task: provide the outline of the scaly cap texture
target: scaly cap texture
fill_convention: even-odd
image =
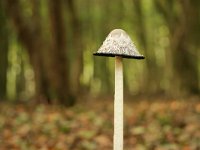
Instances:
[[[114,29],[114,30],[110,32],[108,36],[106,38],[102,45],[97,52],[98,53],[94,53],[94,55],[101,56],[107,56],[112,57],[117,56],[121,56],[125,58],[131,58],[140,59],[144,59],[144,56],[139,53],[136,48],[131,39],[125,31],[121,29]]]

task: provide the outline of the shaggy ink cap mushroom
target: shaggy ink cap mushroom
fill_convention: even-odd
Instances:
[[[144,56],[139,53],[127,33],[121,29],[116,29],[110,32],[110,33],[105,40],[102,45],[99,49],[94,55],[101,56],[115,57],[115,85],[114,106],[114,128],[113,145],[113,149],[116,150],[123,150],[123,64],[122,59],[125,58],[144,59]]]
[[[94,53],[94,55],[99,56],[104,56],[111,57],[120,56],[124,58],[142,59],[144,59],[144,56],[139,53],[131,39],[125,31],[121,29],[114,29],[114,30],[110,32],[108,36],[106,38],[102,45],[96,53]]]

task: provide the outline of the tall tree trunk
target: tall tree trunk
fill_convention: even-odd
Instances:
[[[135,13],[136,13],[137,24],[136,32],[139,38],[139,42],[140,42],[145,53],[146,65],[145,81],[144,87],[142,87],[143,91],[145,91],[145,93],[152,94],[160,94],[156,92],[160,92],[159,89],[160,89],[159,85],[160,81],[159,73],[157,65],[155,56],[154,51],[151,51],[147,48],[149,48],[147,44],[145,23],[144,16],[142,8],[142,1],[140,0],[133,0]]]
[[[111,16],[116,16],[118,15],[116,11],[117,10],[113,10],[112,3],[111,1],[107,1],[107,2],[103,0],[101,3],[103,5],[98,6],[98,5],[95,6],[96,8],[91,8],[90,12],[93,20],[93,25],[94,27],[92,32],[94,33],[94,37],[98,39],[100,44],[99,47],[102,43],[102,40],[105,40],[105,36],[112,30],[109,25],[111,20],[109,20],[109,17],[104,17],[109,14],[109,15],[112,14]],[[114,84],[112,87],[112,81],[113,81],[111,69],[109,67],[109,59],[101,58],[94,58],[99,60],[94,65],[94,71],[95,76],[99,77],[101,82],[101,87],[100,91],[104,94],[109,94],[111,93],[113,88],[114,88]],[[98,22],[95,17],[93,13],[97,7],[99,10],[104,9],[104,10],[101,15],[101,20]],[[113,22],[114,20],[115,24],[119,24],[121,17],[114,17]],[[119,1],[116,1],[116,6],[119,7]],[[94,4],[92,5],[95,5],[95,2],[93,2]],[[98,69],[95,68],[100,68]]]
[[[170,46],[172,54],[171,56],[172,58],[173,83],[170,87],[175,90],[174,94],[176,95],[187,94],[195,94],[199,93],[198,80],[198,63],[197,65],[198,59],[197,50],[193,50],[198,47],[198,44],[193,41],[196,37],[192,34],[194,33],[199,33],[198,30],[194,30],[199,24],[199,20],[196,18],[199,18],[198,9],[199,5],[192,2],[188,0],[184,0],[178,1],[181,7],[181,11],[183,15],[181,15],[177,13],[175,8],[174,7],[174,3],[176,2],[170,1],[164,1],[162,4],[161,2],[157,0],[155,4],[156,4],[157,8],[161,13],[167,24],[170,32]]]
[[[35,75],[36,91],[36,95],[37,99],[40,99],[40,97],[45,98],[43,97],[47,98],[48,96],[48,91],[46,87],[49,87],[43,82],[47,83],[45,74],[43,73],[44,69],[44,64],[43,59],[41,54],[43,50],[44,47],[42,43],[40,29],[37,23],[39,23],[37,21],[32,18],[30,20],[26,20],[22,17],[23,9],[21,9],[19,1],[6,0],[5,3],[6,10],[7,14],[13,22],[19,38],[20,40],[26,48],[28,52],[31,64],[33,68]]]
[[[73,58],[71,66],[72,76],[72,80],[71,85],[72,83],[72,89],[71,89],[74,94],[74,95],[79,93],[81,89],[80,88],[80,78],[83,68],[83,53],[82,48],[83,50],[82,36],[81,23],[77,14],[75,3],[75,1],[73,0],[65,0],[67,6],[69,11],[68,11],[70,18],[71,25],[72,31],[72,41],[73,45],[72,47],[74,50],[73,54],[74,60]]]
[[[179,40],[176,44],[172,42],[175,50],[174,57],[174,70],[177,76],[176,76],[179,80],[179,86],[180,92],[182,92],[186,94],[197,94],[200,92],[198,82],[198,52],[196,48],[198,47],[197,43],[195,41],[196,38],[199,39],[196,35],[197,33],[198,37],[200,33],[199,31],[199,27],[200,23],[198,18],[200,17],[199,15],[199,11],[198,10],[200,9],[199,4],[200,4],[198,1],[197,3],[187,0],[182,0],[180,1],[182,8],[183,16],[180,16],[180,20],[181,20],[179,28]],[[175,41],[177,39],[172,39]]]
[[[72,96],[70,92],[69,81],[68,82],[69,76],[68,77],[69,68],[67,73],[67,69],[69,66],[67,62],[66,51],[66,45],[65,30],[64,26],[63,15],[61,5],[62,7],[62,2],[61,0],[53,1],[51,0],[49,1],[50,5],[50,12],[52,29],[53,37],[53,48],[52,55],[50,55],[54,58],[52,63],[52,67],[55,69],[52,75],[53,75],[52,81],[53,80],[56,92],[58,97],[62,102],[63,103],[69,106],[73,104],[75,99]]]
[[[62,103],[70,107],[73,103],[73,99],[70,98],[68,89],[69,87],[67,79],[66,63],[65,52],[64,38],[62,36],[64,32],[63,31],[62,19],[60,12],[60,1],[51,1],[50,5],[50,9],[52,12],[51,17],[52,15],[52,25],[53,37],[54,37],[53,41],[49,42],[49,39],[45,39],[43,33],[41,26],[41,20],[39,12],[40,5],[39,0],[35,0],[31,1],[33,15],[27,18],[22,15],[24,12],[23,7],[22,9],[19,1],[7,0],[5,4],[8,14],[15,25],[18,35],[21,41],[24,45],[28,51],[29,56],[31,64],[32,64],[35,75],[36,91],[36,96],[43,99],[47,98],[49,100],[48,102],[58,103]]]
[[[7,74],[8,58],[8,32],[6,18],[5,13],[4,15],[3,4],[1,0],[0,5],[0,100],[1,100],[6,98],[6,86]]]

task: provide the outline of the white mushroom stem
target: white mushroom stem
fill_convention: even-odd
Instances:
[[[119,56],[115,56],[115,92],[114,109],[114,150],[123,150],[123,68],[122,57]]]

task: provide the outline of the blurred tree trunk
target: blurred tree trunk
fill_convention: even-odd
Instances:
[[[19,100],[23,98],[23,92],[25,88],[25,80],[24,71],[24,67],[23,54],[24,52],[20,46],[18,46],[19,49],[17,53],[18,57],[17,55],[19,62],[20,70],[16,76],[16,99]]]
[[[186,94],[198,94],[200,91],[198,85],[198,53],[197,49],[199,44],[200,43],[194,40],[199,39],[199,34],[200,34],[199,30],[200,24],[200,16],[199,12],[200,6],[200,2],[196,1],[198,2],[187,0],[182,0],[180,1],[182,8],[183,16],[180,16],[180,22],[179,33],[177,33],[178,29],[176,30],[176,34],[181,35],[178,37],[179,41],[176,42],[178,43],[173,43],[174,49],[175,47],[174,62],[174,66],[177,76],[180,80],[180,90],[184,92],[186,92]],[[175,41],[175,38],[178,38],[176,36],[173,40]]]
[[[36,95],[39,100],[40,96],[42,101],[47,98],[48,102],[57,103],[62,103],[68,106],[73,105],[73,100],[70,98],[68,88],[69,88],[66,68],[65,48],[63,35],[63,31],[62,18],[60,12],[60,5],[59,1],[54,2],[50,1],[50,10],[52,11],[51,18],[52,16],[53,41],[53,43],[44,38],[43,31],[41,27],[41,20],[39,11],[40,7],[40,1],[36,0],[31,1],[33,14],[30,16],[24,16],[25,13],[21,4],[19,1],[6,0],[6,5],[7,12],[14,24],[21,42],[25,45],[29,55],[31,64],[32,64],[35,75],[36,91]]]
[[[119,22],[118,17],[114,17],[115,16],[116,16],[118,12],[117,13],[116,8],[113,7],[112,2],[113,1],[106,1],[104,0],[100,2],[101,5],[95,7],[98,7],[99,10],[104,9],[104,11],[102,11],[101,18],[98,20],[94,20],[96,19],[94,15],[95,8],[90,8],[91,17],[93,17],[93,25],[94,27],[92,32],[97,36],[94,38],[98,39],[100,44],[98,48],[100,48],[101,44],[102,44],[106,37],[112,29],[110,25],[112,20],[114,22],[117,24]],[[109,67],[109,59],[103,58],[99,57],[101,58],[96,57],[98,63],[95,63],[94,66],[94,76],[98,77],[100,79],[101,83],[101,90],[103,94],[109,94],[111,93],[113,88],[112,81],[113,81],[112,74],[113,73],[111,69]],[[113,17],[113,18],[113,20],[109,19],[109,17],[104,17],[109,15]],[[119,7],[119,3],[117,0],[116,6]],[[95,3],[94,1],[93,3]]]
[[[6,97],[6,88],[7,74],[8,58],[8,33],[6,17],[3,9],[3,4],[1,0],[0,5],[0,100],[5,99]]]
[[[196,30],[199,23],[199,13],[198,15],[199,6],[198,2],[195,3],[188,0],[183,0],[175,2],[176,1],[166,1],[168,0],[162,1],[156,0],[155,3],[158,10],[162,15],[168,26],[170,33],[170,41],[171,53],[172,63],[173,79],[173,83],[170,88],[176,90],[171,92],[177,95],[184,94],[196,94],[199,92],[198,83],[198,55],[196,48],[198,47],[194,40],[195,39],[194,35],[198,34],[200,30]],[[177,12],[176,4],[177,2],[181,6],[179,12]],[[180,11],[182,14],[184,15],[180,15]]]
[[[41,39],[41,32],[37,23],[39,23],[34,19],[36,18],[30,18],[34,20],[25,20],[22,15],[23,11],[20,6],[20,5],[19,1],[6,0],[5,3],[6,10],[9,17],[10,17],[14,24],[18,34],[18,36],[20,40],[24,45],[28,51],[28,52],[30,59],[31,64],[32,64],[35,75],[36,88],[36,92],[37,98],[44,97],[48,97],[47,87],[46,82],[46,77],[44,73],[44,65],[41,53],[43,49],[43,45]]]
[[[137,23],[136,26],[137,24],[136,32],[139,38],[140,45],[141,45],[144,50],[146,59],[146,71],[145,75],[144,87],[142,87],[143,91],[148,94],[160,94],[157,92],[160,92],[160,86],[159,88],[160,79],[158,67],[157,65],[155,56],[154,51],[152,51],[148,50],[148,48],[146,30],[144,16],[142,8],[142,1],[140,0],[133,0],[134,8],[136,14],[136,18],[135,18]]]
[[[51,64],[53,65],[51,69],[56,68],[57,68],[55,73],[54,71],[53,77],[52,79],[55,85],[54,85],[56,89],[55,88],[58,98],[63,102],[61,103],[66,103],[66,105],[71,105],[73,104],[75,99],[72,96],[70,92],[69,79],[68,75],[69,71],[69,69],[67,72],[67,68],[69,68],[68,64],[66,54],[66,43],[64,23],[62,9],[62,2],[61,0],[53,1],[51,0],[49,1],[51,21],[53,37],[53,48],[54,48],[51,54],[52,60],[54,60],[55,61]]]
[[[73,42],[72,48],[74,49],[73,56],[71,57],[75,58],[72,60],[71,68],[72,74],[72,79],[71,83],[72,85],[71,89],[74,94],[74,95],[79,93],[81,89],[80,82],[80,77],[82,73],[83,69],[83,53],[82,49],[83,49],[82,37],[81,23],[79,18],[77,12],[74,0],[65,0],[69,15],[72,31],[72,44]]]

